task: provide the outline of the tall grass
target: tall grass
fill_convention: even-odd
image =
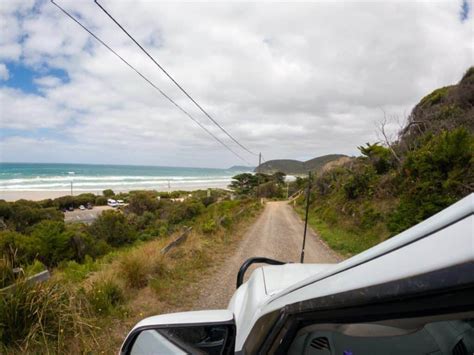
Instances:
[[[97,280],[86,294],[88,300],[92,308],[95,313],[103,315],[112,313],[115,308],[124,302],[125,298],[123,290],[117,282],[112,279],[100,279],[102,280]]]
[[[127,285],[132,288],[140,288],[145,287],[148,283],[149,279],[158,277],[164,275],[166,272],[167,268],[164,261],[164,257],[160,253],[160,249],[156,247],[156,243],[152,243],[149,245],[145,245],[122,256],[119,265],[120,277],[122,277]]]
[[[91,335],[91,327],[85,320],[85,314],[88,308],[84,299],[59,283],[50,281],[37,284],[29,284],[19,279],[13,288],[0,295],[0,338],[1,346],[5,352],[13,348],[20,349],[27,352],[37,352],[45,353],[49,352],[58,353],[65,351],[65,339],[72,338],[79,342],[86,340],[90,343]],[[68,346],[73,345],[69,342]]]

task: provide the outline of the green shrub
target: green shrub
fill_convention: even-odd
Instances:
[[[427,136],[420,148],[409,153],[403,167],[403,181],[401,185],[401,191],[400,202],[389,220],[389,228],[394,234],[404,230],[442,210],[470,192],[468,186],[472,182],[473,166],[474,136],[462,127],[450,132],[446,131],[436,136]]]
[[[47,268],[43,263],[38,260],[33,260],[35,261],[31,264],[26,266],[24,269],[25,276],[32,276],[37,274],[47,269]]]
[[[160,206],[160,202],[156,199],[155,193],[147,191],[140,191],[134,193],[130,195],[129,202],[127,209],[129,212],[134,213],[138,215],[142,215],[146,212],[153,212],[157,210]]]
[[[372,144],[366,143],[366,146],[359,146],[358,148],[361,153],[366,157],[367,157],[373,166],[377,174],[384,174],[393,166],[391,151],[387,148],[382,146],[377,143]]]
[[[420,102],[423,105],[430,105],[428,106],[434,105],[439,103],[443,97],[445,97],[448,91],[451,87],[450,86],[446,86],[435,90],[431,93],[430,94],[425,96]]]
[[[39,242],[39,252],[38,259],[48,266],[54,266],[63,260],[69,260],[75,257],[75,253],[71,243],[72,234],[66,230],[64,222],[48,221],[42,221],[35,226],[30,236]]]
[[[28,233],[31,229],[31,227],[43,220],[63,221],[64,217],[63,213],[55,208],[42,208],[38,203],[33,201],[20,200],[10,204],[11,210],[11,214],[9,218],[6,222],[19,232],[24,233]]]
[[[5,231],[0,231],[0,253],[6,257],[14,263],[14,266],[26,265],[34,261],[37,256],[41,254],[40,241],[36,236],[29,236],[16,232],[7,230]]]
[[[346,197],[351,200],[356,199],[362,196],[370,196],[372,193],[372,188],[371,183],[374,178],[374,174],[372,169],[367,168],[362,171],[354,171],[349,177],[343,186]]]
[[[112,280],[99,280],[94,283],[91,288],[87,293],[87,298],[94,312],[102,315],[109,314],[119,305],[123,303],[124,299],[124,292],[118,284]]]
[[[229,228],[232,224],[233,220],[231,216],[227,215],[226,215],[222,217],[221,216],[220,223],[224,228]]]
[[[107,205],[107,198],[104,196],[96,196],[95,201],[95,205],[98,206],[102,206]]]
[[[123,214],[116,211],[109,210],[105,211],[93,222],[89,228],[89,233],[94,237],[105,241],[112,246],[116,247],[132,243],[136,238],[136,232],[128,222]]]
[[[203,223],[201,227],[202,232],[208,234],[210,234],[216,231],[217,229],[217,225],[214,219],[209,219]]]
[[[70,261],[64,262],[59,265],[59,270],[63,272],[65,279],[72,282],[79,282],[85,279],[90,273],[98,270],[98,265],[94,262],[90,256],[86,256],[84,262],[80,264],[75,261]]]

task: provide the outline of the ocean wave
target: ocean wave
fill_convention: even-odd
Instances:
[[[91,181],[87,182],[73,181],[73,188],[77,190],[81,189],[85,190],[101,190],[109,188],[122,188],[126,189],[137,188],[168,188],[168,180],[149,179],[151,180],[131,181]],[[0,183],[0,190],[6,190],[25,191],[44,190],[48,191],[53,190],[67,190],[71,187],[70,180],[66,182],[46,183],[14,184],[8,184]],[[231,180],[230,178],[208,179],[201,179],[177,180],[170,181],[170,186],[192,186],[196,185],[203,186],[207,184],[228,184]]]
[[[226,178],[230,180],[231,175],[225,176],[227,175],[191,176],[79,176],[51,176],[45,177],[39,176],[28,178],[24,178],[4,179],[0,180],[0,184],[40,183],[59,182],[65,182],[69,183],[72,181],[98,181],[102,182],[113,181],[145,181],[149,180],[160,181],[190,181],[198,179],[205,179],[209,180]]]

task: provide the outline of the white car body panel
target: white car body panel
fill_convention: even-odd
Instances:
[[[212,323],[219,323],[231,321],[233,320],[234,316],[232,312],[228,310],[204,310],[200,311],[195,311],[166,314],[149,317],[144,319],[135,325],[134,329],[141,327],[166,324],[170,325],[187,324]]]

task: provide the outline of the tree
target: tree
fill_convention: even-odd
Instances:
[[[57,265],[60,261],[74,259],[75,253],[71,243],[72,233],[66,230],[64,222],[50,221],[45,220],[35,225],[30,237],[38,241],[39,253],[38,257],[45,265],[52,266]]]
[[[236,194],[243,195],[253,194],[256,186],[258,185],[258,176],[250,173],[244,173],[233,176],[233,180],[229,186],[233,190],[234,190]]]
[[[129,203],[127,207],[127,210],[132,213],[139,215],[141,215],[147,211],[152,212],[156,211],[160,207],[160,202],[156,198],[153,193],[150,193],[146,191],[140,191],[132,194],[129,199]]]
[[[124,215],[118,211],[106,210],[90,225],[89,230],[90,234],[96,238],[104,240],[109,244],[116,247],[133,242],[136,238],[136,231],[128,223]]]
[[[391,158],[391,154],[389,149],[380,145],[377,141],[376,143],[372,144],[366,143],[366,146],[359,146],[358,148],[361,153],[367,158],[368,158],[378,174],[383,174],[387,172],[391,168],[392,164]]]
[[[102,191],[103,195],[103,196],[107,198],[111,198],[111,197],[115,196],[115,194],[113,190],[111,189],[107,189]]]

